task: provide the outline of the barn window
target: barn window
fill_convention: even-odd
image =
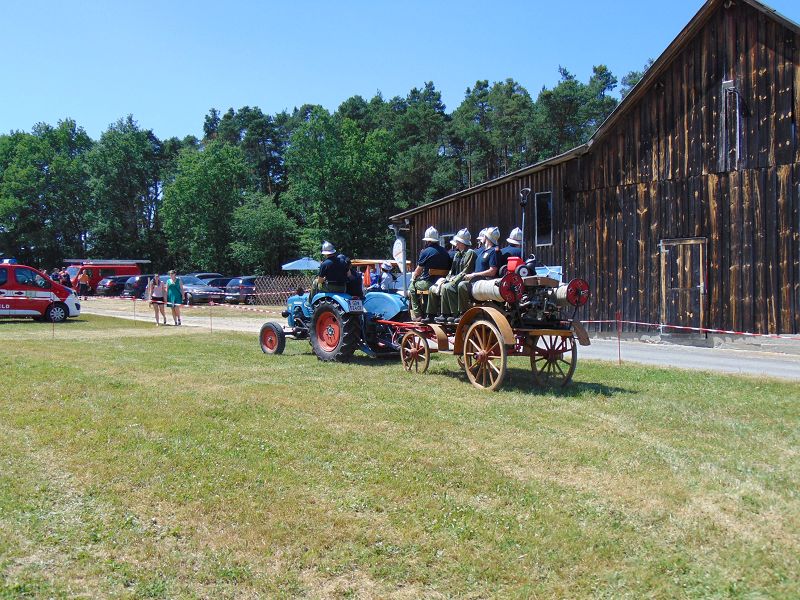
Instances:
[[[552,245],[552,195],[549,191],[545,193],[537,193],[535,196],[535,246],[547,246]]]
[[[742,129],[741,100],[739,92],[731,79],[722,82],[722,109],[720,113],[720,132],[719,165],[721,171],[735,170],[739,167],[740,153],[740,147],[742,139]]]

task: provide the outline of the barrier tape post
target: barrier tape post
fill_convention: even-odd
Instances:
[[[133,302],[133,318],[134,326],[136,326],[136,298],[134,297],[132,298]]]
[[[618,364],[620,365],[622,364],[621,355],[621,342],[622,322],[622,318],[621,311],[617,310],[615,315],[617,327],[618,347]]]
[[[210,302],[209,303],[209,309],[210,329],[210,333],[213,334],[213,308],[214,302],[212,301]]]

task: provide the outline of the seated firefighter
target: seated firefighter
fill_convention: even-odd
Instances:
[[[389,261],[385,261],[381,264],[378,276],[378,280],[373,283],[366,291],[381,291],[390,293],[395,291],[397,278],[393,271],[393,266]]]
[[[346,258],[342,255],[337,256],[334,246],[330,242],[326,241],[322,245],[321,253],[324,259],[320,266],[318,276],[314,281],[311,287],[308,301],[311,302],[316,294],[322,292],[337,292],[342,293],[346,291],[348,276],[348,266]]]
[[[458,286],[458,311],[460,316],[471,307],[471,286],[473,281],[495,278],[498,272],[500,263],[500,254],[497,244],[500,236],[498,227],[489,227],[484,230],[484,245],[477,253],[474,272],[464,275],[463,281]],[[459,318],[455,318],[453,322],[458,323]]]
[[[413,319],[425,318],[420,291],[427,291],[439,278],[447,275],[450,269],[450,258],[447,252],[439,243],[439,232],[433,227],[429,227],[425,232],[423,239],[425,246],[420,253],[416,267],[412,274],[409,289],[409,298]]]
[[[456,250],[450,270],[446,277],[438,281],[431,289],[429,293],[427,309],[428,315],[438,314],[435,319],[436,323],[443,324],[447,322],[453,322],[458,308],[458,286],[466,275],[473,272],[476,260],[476,253],[471,247],[471,235],[467,228],[461,230],[456,234],[451,242]]]

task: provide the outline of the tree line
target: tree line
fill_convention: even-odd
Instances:
[[[356,95],[346,100],[332,113],[319,105],[308,105],[271,115],[255,107],[210,111],[204,118],[202,140],[192,136],[162,140],[128,116],[112,124],[94,141],[73,119],[35,125],[30,132],[14,131],[0,136],[0,253],[49,269],[67,257],[150,258],[155,269],[216,270],[232,273],[276,273],[281,264],[302,254],[316,254],[321,240],[328,239],[354,257],[386,257],[391,239],[386,226],[391,215],[558,154],[583,143],[616,106],[617,78],[601,64],[584,83],[563,67],[553,89],[543,88],[535,99],[513,78],[491,84],[485,79],[468,88],[460,105],[449,114],[433,82],[387,100],[379,92],[369,100]],[[623,97],[643,75],[633,71],[624,76],[619,90]]]

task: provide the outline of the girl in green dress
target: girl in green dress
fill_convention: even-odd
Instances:
[[[169,270],[169,280],[167,283],[167,304],[171,307],[174,323],[176,326],[181,325],[181,321],[180,308],[183,301],[184,293],[183,286],[181,280],[177,278],[175,270]]]

